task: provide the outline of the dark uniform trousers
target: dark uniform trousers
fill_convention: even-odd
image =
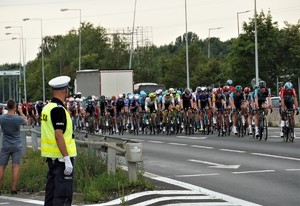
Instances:
[[[65,162],[60,162],[56,159],[57,160],[52,160],[51,158],[47,158],[48,168],[47,179],[45,195],[45,200],[44,205],[47,206],[71,206],[73,194],[73,171],[71,175],[64,175],[65,166]],[[74,166],[74,158],[71,158],[72,163]]]

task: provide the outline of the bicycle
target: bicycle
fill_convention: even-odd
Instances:
[[[294,111],[298,109],[287,109],[286,111],[285,109],[284,119],[283,117],[284,123],[284,127],[282,128],[284,136],[283,135],[283,140],[286,142],[290,141],[293,142],[294,140],[294,124],[292,122],[292,118],[291,118],[293,110]],[[298,111],[297,114],[298,116]]]
[[[238,134],[238,137],[243,137],[245,132],[244,130],[245,130],[244,124],[243,121],[242,113],[240,109],[237,110],[233,112],[237,113],[237,119],[236,126]]]
[[[259,141],[261,141],[264,136],[264,140],[267,141],[268,135],[268,123],[265,113],[265,108],[259,108],[258,110],[259,114],[258,125],[259,136],[255,138],[259,138]],[[272,114],[272,110],[271,108],[271,112]],[[254,110],[257,111],[257,110],[258,109]]]

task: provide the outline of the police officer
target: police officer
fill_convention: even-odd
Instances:
[[[70,77],[66,76],[59,76],[49,81],[49,84],[52,88],[52,93],[53,99],[43,108],[41,118],[42,121],[41,126],[41,156],[47,158],[48,167],[47,180],[45,192],[45,199],[44,206],[68,206],[72,204],[73,188],[73,169],[74,159],[77,154],[76,145],[73,136],[72,121],[66,108],[63,102],[64,102],[68,94],[68,84],[70,81]]]

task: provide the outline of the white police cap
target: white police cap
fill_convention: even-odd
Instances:
[[[70,82],[71,78],[68,76],[60,76],[55,78],[54,78],[49,81],[48,84],[53,88],[51,89],[58,90],[63,89],[67,87],[69,82]]]

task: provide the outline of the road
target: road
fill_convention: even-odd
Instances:
[[[259,141],[248,136],[241,138],[234,136],[219,137],[215,135],[209,135],[205,136],[198,134],[190,136],[184,136],[180,135],[176,136],[157,135],[147,136],[128,136],[124,135],[125,138],[133,139],[142,143],[143,148],[144,164],[145,171],[204,188],[213,191],[258,204],[267,206],[300,205],[300,138],[296,138],[294,143],[285,143],[279,136],[279,132],[278,128],[269,128],[269,137],[267,141]],[[298,128],[295,135],[300,136],[300,131]]]

